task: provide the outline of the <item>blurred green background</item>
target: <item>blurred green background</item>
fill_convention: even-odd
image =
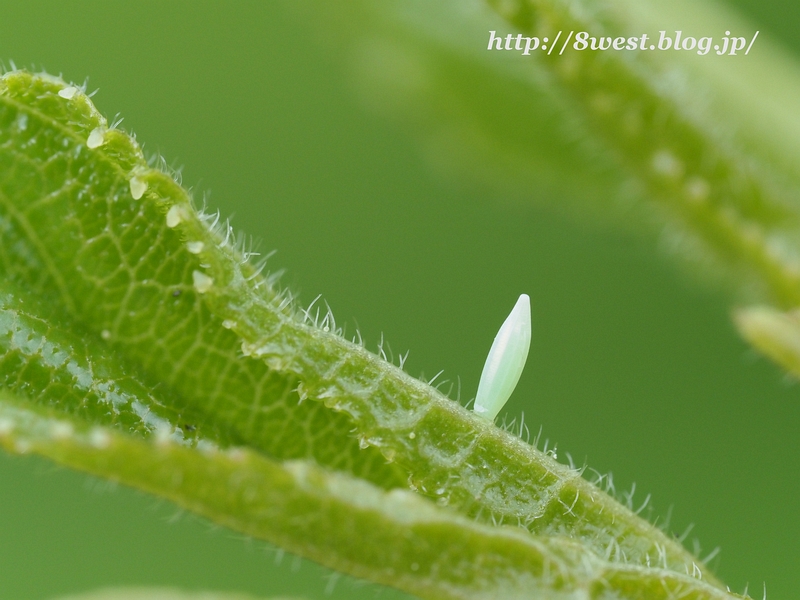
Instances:
[[[749,586],[759,598],[764,580],[771,600],[795,597],[800,558],[798,503],[800,464],[800,394],[796,385],[739,341],[727,316],[736,298],[727,290],[706,284],[659,248],[658,236],[572,218],[552,206],[575,206],[580,187],[559,186],[542,166],[530,168],[542,185],[520,194],[484,173],[472,178],[470,164],[447,168],[447,146],[433,146],[391,93],[377,96],[361,80],[350,38],[359,27],[316,12],[316,5],[284,2],[48,2],[4,3],[0,11],[0,58],[82,82],[88,75],[98,108],[111,119],[118,111],[148,152],[159,152],[182,169],[184,183],[219,210],[266,251],[278,249],[270,267],[287,269],[284,281],[307,303],[321,293],[351,333],[358,327],[373,350],[383,333],[396,355],[410,349],[407,371],[461,381],[462,399],[472,398],[491,338],[521,292],[530,293],[535,320],[531,357],[507,413],[511,419],[524,410],[529,428],[558,443],[559,455],[613,474],[618,490],[636,485],[636,506],[651,492],[654,517],[672,514],[671,530],[679,533],[696,523],[686,542],[699,539],[705,553],[722,547],[712,564],[734,591]],[[110,585],[161,585],[324,598],[401,598],[401,594],[341,577],[180,512],[168,503],[30,458],[0,456],[0,598],[33,600]],[[765,37],[799,54],[800,9],[796,3],[736,0],[740,10],[754,20]],[[591,186],[593,165],[575,162],[575,177],[597,193],[605,184]],[[493,112],[493,96],[482,91],[474,96],[475,111]],[[486,36],[480,32],[460,42],[480,48]]]

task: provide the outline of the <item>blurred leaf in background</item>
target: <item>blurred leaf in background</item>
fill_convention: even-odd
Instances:
[[[655,516],[679,533],[696,523],[686,542],[698,538],[707,552],[723,548],[713,565],[733,590],[766,585],[771,598],[791,598],[800,562],[796,472],[800,470],[798,390],[738,338],[728,318],[734,298],[727,288],[707,285],[662,249],[658,230],[638,225],[635,193],[625,194],[624,179],[589,136],[564,97],[531,96],[529,86],[485,64],[486,23],[500,18],[465,2],[462,29],[443,19],[446,10],[408,14],[404,26],[385,25],[376,2],[333,12],[316,3],[286,3],[142,2],[132,5],[80,1],[62,5],[41,1],[0,8],[0,57],[100,87],[95,103],[111,117],[118,110],[147,151],[158,151],[183,168],[183,182],[257,240],[263,251],[279,250],[269,266],[288,270],[284,281],[307,303],[321,292],[350,332],[358,327],[373,350],[383,334],[396,354],[411,350],[407,371],[430,376],[442,369],[465,400],[473,396],[491,338],[519,292],[531,294],[534,328],[529,365],[506,412],[512,419],[524,410],[527,424],[577,459],[602,472],[613,471],[618,490],[636,484],[639,501],[651,492]],[[176,587],[339,598],[400,598],[400,593],[353,581],[175,511],[169,504],[56,468],[43,460],[0,456],[0,596],[35,600],[112,585],[163,585]],[[763,4],[740,0],[730,6],[755,20],[765,43],[782,45],[797,58],[800,9],[790,2]],[[434,40],[446,35],[462,53],[443,53]],[[522,124],[508,117],[528,112]],[[444,113],[448,127],[436,127]]]

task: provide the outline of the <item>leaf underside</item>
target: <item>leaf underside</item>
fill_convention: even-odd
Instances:
[[[0,240],[0,442],[9,452],[32,452],[169,499],[212,520],[344,572],[430,598],[733,598],[705,567],[670,537],[640,518],[572,469],[489,423],[340,334],[330,312],[320,321],[299,310],[248,255],[228,226],[195,207],[190,196],[170,174],[148,164],[134,139],[109,125],[82,91],[50,76],[13,71],[0,78]]]

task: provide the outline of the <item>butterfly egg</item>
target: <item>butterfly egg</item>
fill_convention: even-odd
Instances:
[[[474,405],[474,412],[492,421],[507,401],[517,384],[526,362],[530,346],[531,330],[530,300],[528,294],[522,294],[509,315],[500,328],[494,340],[483,368]]]

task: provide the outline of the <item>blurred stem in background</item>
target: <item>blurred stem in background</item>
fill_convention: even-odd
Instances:
[[[351,46],[360,85],[372,87],[365,96],[379,110],[400,115],[420,128],[434,163],[493,180],[522,201],[540,200],[542,192],[526,195],[525,189],[555,187],[576,202],[561,208],[585,218],[599,214],[659,229],[668,247],[707,272],[726,275],[740,302],[771,301],[781,310],[800,305],[800,182],[795,162],[800,153],[800,115],[795,108],[800,92],[800,68],[763,37],[753,55],[721,56],[688,50],[578,51],[571,42],[556,53],[525,51],[491,43],[492,33],[501,39],[523,35],[540,40],[584,32],[596,38],[639,37],[647,31],[653,44],[665,34],[697,39],[711,35],[721,52],[724,31],[756,42],[755,28],[721,8],[701,3],[644,4],[622,0],[595,7],[591,1],[581,5],[532,0],[490,2],[497,14],[490,14],[482,2],[414,3],[359,2],[345,14],[325,15]],[[767,323],[763,306],[758,312],[739,310],[736,322],[744,338],[793,374],[800,370],[800,338],[796,332],[787,333],[779,312]],[[480,33],[488,41],[487,48],[473,45]]]
[[[654,43],[660,31],[684,22],[683,37],[715,35],[719,44],[725,30],[752,39],[755,28],[723,10],[701,3],[646,4],[627,2],[569,4],[523,0],[494,3],[495,15],[482,2],[406,3],[361,2],[341,13],[321,13],[340,43],[350,44],[358,83],[370,89],[363,94],[375,108],[415,124],[434,163],[474,177],[488,177],[520,201],[539,201],[551,185],[573,200],[573,205],[557,207],[584,218],[609,217],[638,229],[644,223],[666,238],[671,248],[707,270],[724,269],[740,300],[765,299],[784,309],[800,304],[800,182],[794,160],[800,153],[800,121],[794,101],[800,94],[800,72],[796,65],[762,38],[753,55],[719,56],[686,51],[577,51],[571,46],[563,53],[506,51],[475,46],[475,38],[534,36],[539,39],[583,31],[597,37],[639,36],[646,31]]]

